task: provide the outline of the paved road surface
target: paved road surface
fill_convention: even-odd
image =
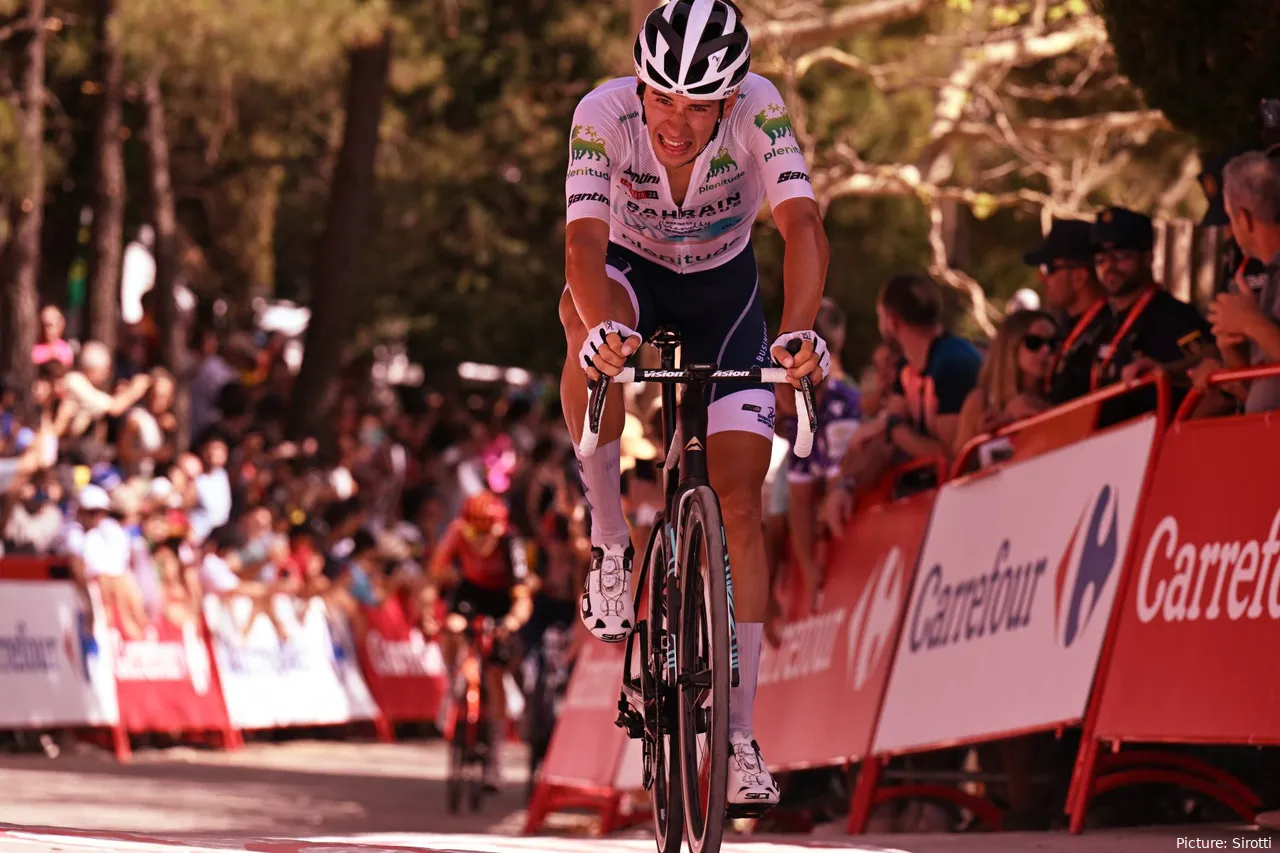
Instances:
[[[608,839],[592,838],[590,820],[575,815],[554,816],[547,835],[522,839],[522,751],[507,751],[509,789],[487,803],[481,815],[451,817],[443,812],[444,752],[435,744],[390,745],[302,742],[250,747],[235,753],[176,750],[140,754],[130,766],[95,752],[51,760],[36,756],[0,756],[0,853],[86,853],[93,850],[126,853],[210,853],[214,851],[252,851],[256,853],[366,853],[420,851],[435,853],[648,853],[655,848],[639,829]],[[1224,849],[1274,848],[1272,835],[1248,828],[1198,828],[1097,832],[1075,837],[1062,834],[990,834],[787,837],[734,837],[725,853],[799,853],[820,849],[870,853],[1139,853],[1214,848],[1208,845],[1220,838]]]

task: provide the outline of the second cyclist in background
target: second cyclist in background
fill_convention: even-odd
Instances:
[[[489,761],[486,772],[486,786],[495,790],[500,780],[500,748],[506,732],[506,699],[504,677],[516,659],[511,642],[532,613],[524,542],[509,535],[507,507],[499,497],[487,491],[467,497],[460,516],[451,522],[431,559],[430,575],[444,592],[451,611],[446,620],[447,631],[442,636],[443,651],[451,682],[457,675],[457,665],[463,650],[458,643],[469,620],[485,615],[494,620],[498,639],[484,669],[490,726]]]

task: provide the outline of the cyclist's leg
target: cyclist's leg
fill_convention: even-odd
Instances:
[[[777,803],[777,785],[765,769],[753,736],[752,710],[769,595],[769,572],[764,538],[762,489],[770,465],[775,421],[775,393],[772,386],[733,385],[712,389],[708,411],[708,464],[710,479],[720,502],[731,571],[739,653],[740,682],[730,695],[730,726],[733,755],[730,771],[730,801],[765,805]],[[677,309],[690,329],[684,336],[687,361],[713,361],[730,370],[770,365],[766,320],[757,280],[753,250],[749,243],[739,255],[720,267],[702,273],[685,288],[687,301]]]
[[[630,534],[622,508],[620,489],[620,438],[626,414],[620,387],[610,388],[597,451],[590,457],[578,456],[578,464],[590,511],[593,557],[581,603],[582,621],[597,638],[610,642],[625,641],[635,623],[633,596],[630,587],[633,553]],[[559,309],[566,332],[567,356],[561,384],[562,404],[575,444],[579,441],[588,398],[585,376],[578,357],[588,331],[578,315],[567,287]],[[646,336],[650,333],[642,279],[648,264],[611,245],[606,270],[611,283],[610,296],[615,318]]]
[[[764,627],[765,640],[776,647],[781,641],[779,633],[783,616],[783,606],[780,597],[779,582],[783,574],[787,558],[788,538],[789,489],[787,481],[786,466],[790,445],[785,439],[774,436],[770,467],[762,495],[762,502],[764,509],[764,531],[767,563],[769,567],[769,595]]]
[[[486,698],[484,713],[488,723],[487,742],[489,760],[485,768],[484,783],[491,789],[496,789],[501,781],[501,756],[506,733],[506,707],[504,675],[511,662],[511,639],[498,639],[484,661],[483,675]],[[510,611],[512,604],[512,597],[509,590],[493,590],[471,586],[468,595],[473,614],[490,617],[497,626]]]

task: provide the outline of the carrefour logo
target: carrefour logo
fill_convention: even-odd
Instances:
[[[907,625],[909,649],[914,653],[1022,630],[1032,623],[1035,603],[1051,561],[1044,554],[1017,554],[1012,538],[1004,538],[998,547],[990,571],[973,577],[950,578],[942,563],[935,564],[924,576]],[[1060,646],[1070,648],[1088,628],[1108,582],[1116,572],[1119,560],[1117,494],[1108,484],[1083,509],[1053,575],[1054,636]]]
[[[903,556],[900,547],[894,546],[871,576],[849,622],[848,638],[847,675],[855,690],[862,689],[884,655],[892,639],[892,634],[904,595],[905,576]]]
[[[1070,647],[1088,626],[1109,580],[1115,572],[1119,561],[1118,498],[1111,485],[1104,485],[1093,503],[1091,513],[1088,507],[1077,523],[1058,574],[1055,589],[1055,633],[1064,647]],[[1076,560],[1072,560],[1075,544],[1086,515],[1090,516],[1088,526]],[[1064,590],[1070,590],[1069,599],[1064,599]]]
[[[1136,602],[1137,616],[1141,623],[1214,621],[1224,616],[1228,621],[1268,619],[1280,621],[1280,533],[1280,510],[1273,515],[1265,537],[1261,528],[1245,529],[1245,538],[1229,538],[1219,525],[1214,526],[1216,534],[1204,540],[1186,536],[1175,516],[1166,514],[1158,522],[1145,549],[1138,571]]]

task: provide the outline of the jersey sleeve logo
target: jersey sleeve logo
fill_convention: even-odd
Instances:
[[[738,169],[738,165],[730,153],[727,148],[722,147],[711,161],[709,171],[705,180],[709,181],[716,177],[732,170]]]
[[[780,139],[793,135],[792,123],[785,107],[777,104],[771,104],[754,116],[754,124],[769,137],[770,143],[776,145]]]
[[[571,160],[575,162],[581,159],[585,159],[609,163],[606,147],[605,140],[597,134],[593,126],[575,125],[572,132],[571,145]]]

